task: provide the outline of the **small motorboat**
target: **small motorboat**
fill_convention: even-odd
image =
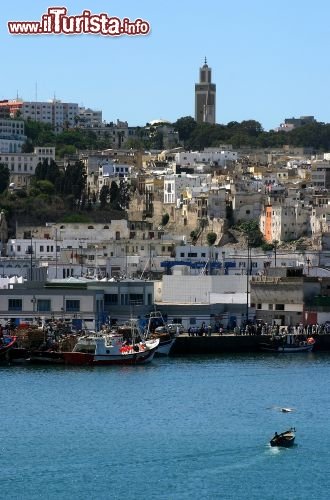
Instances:
[[[288,334],[284,335],[280,335],[272,337],[268,342],[261,342],[259,345],[261,350],[264,351],[280,353],[293,353],[310,352],[314,349],[315,339],[312,337],[306,337],[302,335]]]
[[[289,430],[279,434],[276,432],[272,439],[270,441],[270,445],[273,447],[290,447],[294,444],[295,436],[295,428],[294,428],[289,429]]]

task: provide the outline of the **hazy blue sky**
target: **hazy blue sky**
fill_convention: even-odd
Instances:
[[[15,98],[17,94],[25,100],[34,100],[37,91],[38,100],[47,100],[55,96],[64,101],[74,102],[103,111],[103,118],[108,121],[127,120],[130,125],[143,125],[152,119],[161,118],[173,121],[180,117],[194,114],[194,85],[198,78],[199,68],[206,55],[213,72],[213,80],[217,87],[217,123],[226,123],[233,120],[256,119],[267,129],[277,127],[287,116],[314,115],[318,121],[330,122],[329,92],[330,88],[329,52],[330,44],[330,0],[208,0],[117,0],[109,1],[95,0],[40,1],[15,0],[1,4],[0,22],[1,70],[0,99]],[[151,33],[145,37],[104,37],[97,35],[12,36],[7,32],[7,20],[39,20],[49,6],[67,6],[70,15],[79,15],[84,8],[96,13],[105,12],[110,16],[146,19],[151,24]]]

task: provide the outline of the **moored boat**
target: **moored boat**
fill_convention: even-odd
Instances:
[[[312,337],[306,337],[302,335],[287,334],[285,335],[281,335],[275,336],[266,342],[261,342],[259,345],[260,349],[264,351],[282,353],[289,353],[310,352],[312,351],[316,340]]]
[[[8,335],[3,335],[0,340],[0,360],[4,360],[8,361],[10,359],[9,357],[9,353],[11,349],[13,349],[16,343],[17,338],[16,336]]]
[[[295,428],[293,428],[289,429],[289,430],[279,434],[276,431],[273,437],[270,441],[270,445],[273,447],[290,447],[294,444],[295,436]]]
[[[30,352],[28,359],[29,362],[35,364],[64,364],[64,358],[62,354],[63,353],[59,351],[49,350],[35,350]]]
[[[159,345],[155,356],[165,356],[169,355],[179,333],[179,325],[174,328],[167,325],[160,311],[155,310],[151,312],[148,316],[148,320],[147,325],[145,329],[145,335],[146,339],[159,339]]]
[[[72,365],[134,365],[147,363],[152,361],[159,344],[159,339],[151,340],[143,342],[134,342],[130,343],[119,334],[115,333],[90,333],[79,338],[77,343],[71,352],[62,352],[63,357],[65,364]]]

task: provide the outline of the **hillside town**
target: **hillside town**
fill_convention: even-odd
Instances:
[[[64,176],[75,163],[82,171],[82,184],[78,197],[71,193],[72,210],[88,207],[89,221],[78,217],[71,219],[54,212],[52,219],[40,222],[37,217],[11,214],[3,205],[0,217],[1,258],[0,319],[3,324],[58,319],[70,322],[78,328],[98,329],[105,323],[123,321],[133,315],[142,317],[156,307],[172,322],[183,325],[185,330],[207,324],[216,332],[221,328],[233,330],[247,324],[261,322],[273,325],[322,324],[330,317],[330,153],[314,147],[285,144],[274,147],[260,147],[222,143],[194,150],[188,148],[177,127],[164,119],[153,120],[144,127],[131,127],[124,121],[107,123],[102,120],[102,112],[54,99],[49,102],[28,102],[18,99],[0,101],[0,174],[9,173],[2,192],[17,205],[29,194],[42,203],[54,192],[39,191],[55,187],[57,177]],[[112,145],[103,149],[62,148],[60,156],[55,144],[33,144],[25,131],[33,123],[50,126],[54,134],[80,130]],[[206,61],[200,69],[200,80],[195,87],[195,118],[180,120],[212,126],[215,122],[215,86],[212,82],[211,71]],[[287,119],[273,132],[284,135],[317,122],[311,115]],[[141,147],[141,140],[151,141],[152,147],[146,149]],[[55,180],[49,187],[49,173],[52,169]],[[70,187],[77,187],[75,180],[70,180]]]

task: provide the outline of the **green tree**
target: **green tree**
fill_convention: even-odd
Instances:
[[[121,178],[119,184],[118,203],[121,209],[128,209],[131,197],[130,194],[130,187],[128,183],[122,179]]]
[[[262,245],[264,241],[263,236],[263,235],[260,230],[258,221],[256,220],[252,220],[250,221],[246,221],[242,222],[238,225],[237,229],[244,233],[247,239],[248,244],[252,247],[258,247]]]
[[[7,189],[9,185],[10,175],[9,169],[4,164],[0,164],[0,193],[2,193]]]
[[[22,145],[21,152],[24,153],[31,153],[35,150],[34,149],[32,142],[29,140],[28,140]]]
[[[58,189],[63,197],[66,197],[70,207],[79,206],[82,196],[83,192],[85,191],[86,179],[84,166],[81,161],[76,161],[73,166],[69,164],[66,168],[63,176],[59,180],[56,184],[56,189]],[[72,204],[71,195],[75,201]]]
[[[38,180],[33,183],[29,193],[30,196],[38,196],[39,194],[43,194],[51,196],[55,193],[55,189],[54,184],[47,180]]]
[[[197,230],[193,230],[192,232],[191,230],[190,236],[193,244],[195,244],[197,242],[198,236],[198,232]]]
[[[179,135],[179,139],[185,142],[189,140],[191,136],[197,125],[197,123],[191,116],[187,116],[185,117],[179,118],[173,125],[175,129],[178,133]]]
[[[105,208],[108,203],[109,197],[110,199],[110,190],[108,185],[103,185],[100,191],[99,199],[100,203],[100,208],[103,209]]]
[[[111,208],[115,209],[116,210],[120,209],[119,200],[119,188],[116,182],[114,181],[112,181],[110,186],[110,190],[109,194],[110,198],[110,202]]]
[[[239,126],[239,130],[242,132],[246,132],[248,136],[258,136],[262,131],[263,133],[263,129],[261,125],[258,121],[252,120],[245,120],[244,122],[243,120]]]
[[[206,237],[208,245],[210,246],[214,245],[214,242],[215,244],[217,238],[217,234],[214,232],[209,232]]]
[[[125,148],[128,149],[142,150],[145,149],[145,144],[143,140],[135,138],[129,138],[125,143]]]
[[[54,160],[50,160],[50,162],[46,159],[42,161],[44,162],[39,162],[35,170],[35,178],[38,180],[49,180],[53,185],[61,174],[60,170],[58,166]]]

